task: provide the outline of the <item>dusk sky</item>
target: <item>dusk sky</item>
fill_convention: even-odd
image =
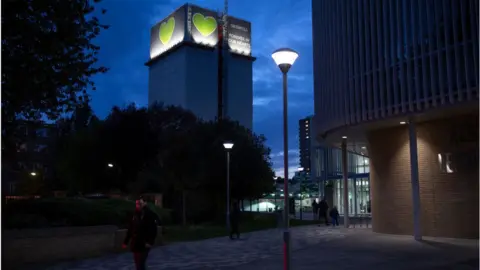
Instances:
[[[298,120],[307,116],[313,114],[312,42],[311,33],[311,0],[283,0],[269,1],[247,0],[229,0],[229,14],[252,22],[252,55],[258,58],[253,64],[254,120],[254,133],[266,135],[268,145],[272,150],[272,159],[277,176],[283,176],[282,93],[281,74],[271,58],[271,52],[281,47],[288,47],[296,50],[300,56],[289,73],[289,136],[290,174],[294,172],[298,166]],[[114,105],[122,106],[132,102],[140,106],[147,106],[148,80],[148,69],[144,64],[149,58],[150,28],[186,2],[177,0],[104,0],[100,5],[108,10],[101,19],[102,23],[110,25],[110,29],[103,32],[95,43],[101,46],[100,63],[111,69],[108,73],[96,77],[97,91],[92,93],[92,105],[96,114],[103,119]],[[188,2],[213,10],[223,10],[223,0],[191,0]]]

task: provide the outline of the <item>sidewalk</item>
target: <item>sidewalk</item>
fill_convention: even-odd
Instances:
[[[220,269],[239,266],[260,260],[268,258],[276,254],[280,255],[282,251],[282,231],[278,229],[270,229],[272,230],[259,231],[243,234],[240,240],[231,240],[226,237],[222,237],[192,242],[177,243],[165,246],[154,248],[150,253],[147,264],[149,270],[169,269]],[[134,269],[132,255],[127,252],[122,254],[116,254],[99,258],[88,259],[72,262],[60,263],[46,269],[52,270],[78,270],[82,269],[97,270],[127,270]],[[339,228],[311,226],[292,227],[292,245],[294,250],[307,248],[307,247],[341,239],[345,237],[344,232]]]
[[[355,269],[422,270],[468,270],[479,269],[478,258],[478,240],[471,240],[428,238],[420,242],[415,241],[411,236],[400,236],[376,234],[368,230],[357,230],[356,234],[351,234],[347,237],[324,244],[316,245],[292,252],[292,270],[346,270]],[[277,255],[270,258],[229,269],[268,270],[274,270],[283,269],[283,255]]]
[[[404,236],[384,235],[373,233],[370,229],[354,228],[306,226],[292,228],[292,270],[354,270],[364,269],[383,270],[422,270],[469,270],[478,269],[478,240],[438,239],[427,238],[424,242],[415,242],[411,236]],[[223,237],[193,242],[178,243],[156,248],[151,251],[147,264],[149,270],[219,270],[223,269],[242,270],[283,270],[283,254],[282,230],[273,229],[254,232],[242,235],[242,240],[231,241],[227,237]],[[61,263],[47,269],[53,270],[119,270],[134,270],[133,261],[131,253],[124,253],[66,263]]]

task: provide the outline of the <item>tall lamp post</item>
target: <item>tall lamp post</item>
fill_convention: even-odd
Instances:
[[[223,145],[226,150],[227,154],[227,169],[226,188],[226,218],[227,232],[230,232],[230,150],[233,148],[234,144],[230,142],[225,142]]]
[[[274,182],[275,191],[274,196],[275,210],[277,210],[278,209],[277,204],[277,181],[279,177],[275,177]]]
[[[289,220],[289,204],[288,181],[289,174],[288,171],[288,126],[287,117],[288,113],[287,108],[287,73],[298,57],[298,53],[291,49],[286,48],[282,48],[277,50],[272,53],[272,57],[276,64],[280,69],[283,75],[283,124],[284,146],[284,231],[283,235],[284,247],[284,270],[290,270],[290,243]]]
[[[302,185],[303,177],[304,176],[300,175],[304,170],[304,168],[302,167],[300,167],[297,169],[299,173],[299,179],[300,178],[299,182],[299,186],[300,202],[300,220],[303,220],[303,208],[302,210],[303,204],[302,206],[303,202]]]

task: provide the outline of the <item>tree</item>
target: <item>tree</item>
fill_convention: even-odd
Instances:
[[[148,110],[145,108],[138,108],[133,104],[124,108],[114,107],[102,126],[99,139],[102,143],[107,160],[104,166],[108,163],[112,163],[116,170],[109,170],[109,177],[115,178],[115,182],[112,188],[117,188],[123,191],[127,191],[128,185],[135,180],[138,174],[145,166],[149,162],[156,157],[160,148],[158,138],[158,134],[151,128],[149,118]]]
[[[224,141],[232,141],[234,145],[230,155],[230,178],[231,196],[232,200],[239,200],[261,197],[263,193],[270,192],[274,189],[272,183],[274,175],[271,165],[269,157],[270,150],[264,145],[265,139],[263,136],[258,136],[242,126],[237,122],[226,119],[219,123],[215,122],[202,123],[204,126],[196,136],[199,138],[204,137],[203,141],[197,145],[202,148],[200,158],[202,173],[205,179],[204,187],[210,192],[209,198],[215,202],[211,207],[215,213],[224,213],[225,208],[226,186],[226,152],[223,146]]]
[[[105,178],[108,160],[106,159],[107,154],[103,147],[102,142],[99,138],[100,130],[95,128],[91,127],[72,134],[66,139],[59,150],[57,158],[57,172],[60,179],[59,186],[73,192],[92,192],[107,189],[109,185]]]
[[[44,181],[43,176],[41,173],[34,176],[29,173],[27,173],[29,174],[23,173],[21,179],[19,183],[18,190],[21,194],[31,196],[38,195],[42,194],[45,190],[45,185]]]
[[[185,225],[188,219],[196,221],[212,220],[225,212],[226,181],[226,154],[223,144],[226,140],[234,141],[235,145],[231,153],[231,182],[232,198],[236,200],[247,198],[258,198],[264,193],[273,191],[272,179],[274,175],[269,157],[270,151],[265,145],[265,138],[257,135],[233,121],[225,120],[219,123],[199,121],[194,114],[179,107],[170,106],[166,107],[161,104],[155,104],[148,108],[140,108],[130,105],[124,108],[114,107],[108,117],[98,125],[90,125],[71,136],[61,160],[63,176],[71,188],[80,191],[107,191],[115,188],[131,193],[139,193],[155,191],[164,194],[165,206],[173,209]],[[108,163],[112,163],[112,168],[107,168]]]
[[[198,188],[199,183],[198,166],[198,160],[195,131],[198,126],[197,119],[193,113],[187,110],[174,106],[165,107],[161,104],[154,104],[148,109],[151,127],[158,136],[160,149],[157,158],[150,163],[147,172],[142,173],[142,180],[147,184],[151,186],[159,187],[174,197],[180,192],[182,201],[182,223],[186,225],[187,191],[193,189]]]
[[[96,74],[108,71],[105,67],[97,65],[97,58],[100,47],[92,42],[107,26],[100,23],[94,7],[100,0],[73,0],[69,1],[57,0],[36,1],[28,0],[11,0],[2,2],[2,115],[2,152],[13,156],[15,152],[16,137],[14,133],[19,119],[28,120],[38,120],[45,116],[52,120],[56,119],[64,113],[74,110],[77,105],[88,101],[87,88],[96,89],[91,78]],[[105,10],[100,11],[104,14]]]
[[[95,87],[91,78],[94,74],[106,72],[106,67],[96,66],[98,53],[100,48],[91,42],[100,34],[101,29],[107,29],[108,26],[101,24],[95,14],[95,4],[100,1],[78,0],[65,1],[59,0],[37,1],[17,1],[13,0],[3,2],[2,23],[4,30],[2,34],[2,58],[3,62],[2,81],[2,117],[7,116],[4,120],[14,120],[14,117],[19,116],[29,119],[38,116],[38,113],[46,114],[50,119],[56,119],[60,113],[73,110],[79,102],[83,102],[87,96],[86,87]],[[102,15],[106,10],[101,10]]]

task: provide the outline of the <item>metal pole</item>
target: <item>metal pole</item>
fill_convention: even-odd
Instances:
[[[288,170],[288,122],[287,117],[288,113],[287,108],[287,72],[283,72],[283,124],[284,146],[284,231],[283,235],[284,245],[284,270],[290,270],[290,243],[289,220],[289,203],[288,180],[289,175]]]
[[[227,150],[227,188],[226,193],[227,191],[226,208],[226,216],[227,232],[230,233],[230,151]]]
[[[300,179],[299,183],[300,189],[300,220],[303,220],[303,212],[302,207],[303,201],[302,186],[302,180],[303,176],[300,175]]]
[[[278,207],[277,206],[277,188],[275,183],[275,190],[274,197],[275,211],[276,211]]]
[[[422,240],[421,230],[420,223],[420,204],[419,183],[418,160],[418,153],[416,131],[415,123],[411,118],[409,124],[409,137],[410,155],[411,177],[411,182],[413,210],[414,235],[414,240]]]
[[[342,157],[342,167],[343,175],[343,197],[344,221],[344,226],[345,228],[349,228],[349,208],[348,187],[348,160],[347,156],[346,139],[342,139],[341,151]]]

